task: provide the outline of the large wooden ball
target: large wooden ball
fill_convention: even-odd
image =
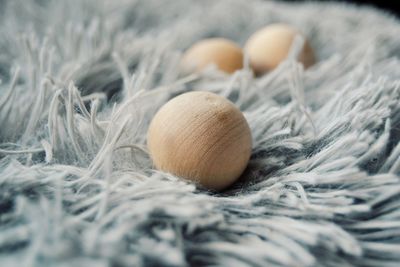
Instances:
[[[243,54],[242,49],[233,42],[229,40],[222,38],[210,38],[198,42],[188,49],[184,54],[182,60],[182,67],[185,72],[197,72],[201,71],[206,67],[212,64],[216,65],[217,68],[227,73],[232,73],[238,70],[243,68]]]
[[[179,95],[168,102],[155,114],[148,131],[148,148],[155,167],[159,169],[193,181],[209,189],[216,190],[221,190],[232,184],[242,173],[247,165],[251,154],[252,140],[250,129],[246,120],[242,113],[233,103],[222,97],[209,92],[197,91]]]
[[[296,36],[301,34],[297,29],[285,24],[272,24],[254,33],[248,40],[245,46],[245,50],[249,56],[250,64],[256,74],[259,75],[272,70],[277,67],[280,63],[286,59]],[[313,51],[308,41],[306,39],[302,50],[299,55],[298,60],[304,65],[305,69],[315,63],[315,57]]]

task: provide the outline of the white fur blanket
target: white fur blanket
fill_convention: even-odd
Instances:
[[[0,0],[0,174],[0,267],[80,266],[84,267],[157,266],[399,266],[400,254],[400,24],[395,18],[372,9],[332,3],[287,4],[260,0],[222,0],[218,1],[158,0]],[[228,190],[218,194],[205,191],[171,175],[153,170],[146,148],[146,133],[149,122],[157,109],[174,95],[196,89],[209,90],[231,99],[244,113],[251,127],[254,145],[250,164],[242,179]],[[255,30],[274,22],[285,22],[296,26],[306,34],[317,53],[318,63],[306,71],[289,59],[273,72],[260,78],[253,78],[248,69],[226,76],[211,68],[200,75],[180,76],[178,66],[181,52],[195,41],[208,37],[227,37],[242,45]]]

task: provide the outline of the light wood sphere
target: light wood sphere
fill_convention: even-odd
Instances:
[[[211,190],[220,190],[227,187],[237,180],[247,166],[251,154],[252,144],[251,131],[245,118],[240,110],[228,100],[218,95],[209,92],[199,91],[194,91],[177,96],[165,104],[155,115],[149,127],[147,138],[149,152],[156,168],[195,182]]]
[[[256,32],[249,38],[245,46],[245,50],[248,54],[251,66],[255,73],[258,75],[265,73],[272,70],[277,67],[280,63],[286,59],[296,36],[302,33],[287,24],[273,24],[268,26],[267,26]],[[300,62],[307,68],[315,63],[315,58],[313,50],[305,37],[305,42],[302,50],[299,55],[298,60]]]
[[[185,52],[182,58],[182,67],[185,72],[199,72],[209,65],[215,64],[218,69],[223,71],[227,73],[232,73],[238,70],[243,68],[243,53],[242,49],[233,42],[229,40],[222,38],[211,38],[209,39],[205,39],[196,43]]]

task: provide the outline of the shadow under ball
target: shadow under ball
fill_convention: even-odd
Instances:
[[[302,35],[297,29],[285,24],[272,24],[261,29],[253,34],[248,40],[244,48],[248,55],[249,56],[250,64],[255,74],[260,75],[270,71],[277,67],[280,63],[286,59],[290,51],[293,41],[297,35]],[[305,40],[303,48],[300,52],[297,60],[302,63],[306,69],[315,63],[315,56],[312,48],[306,38],[303,36]]]
[[[156,168],[183,178],[194,181],[209,189],[216,190],[224,189],[237,180],[247,166],[251,154],[252,140],[250,129],[246,120],[242,113],[233,103],[222,97],[209,92],[196,91],[180,95],[167,102],[155,115],[150,125],[147,138],[150,155]]]
[[[183,55],[181,64],[184,72],[199,72],[211,64],[215,64],[218,69],[227,73],[232,73],[243,68],[243,53],[241,48],[232,41],[222,38],[208,38],[210,39],[205,39],[198,42],[188,49]]]

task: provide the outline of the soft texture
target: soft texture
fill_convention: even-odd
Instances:
[[[158,266],[397,266],[400,259],[400,24],[395,18],[376,10],[332,3],[288,4],[256,0],[189,1],[181,0],[78,1],[0,0],[0,143],[0,267],[70,266],[81,267]],[[208,192],[174,176],[154,170],[146,148],[146,133],[150,120],[160,106],[177,94],[195,89],[208,90],[229,98],[244,112],[253,133],[253,149],[251,161],[240,182],[224,192]],[[274,22],[287,22],[305,32],[316,52],[318,63],[306,71],[290,59],[274,71],[260,78],[253,78],[248,68],[227,77],[211,67],[199,75],[180,76],[179,65],[180,53],[198,39],[209,37],[227,37],[242,45],[255,30]],[[297,38],[291,52],[293,57],[300,49],[304,40]]]

